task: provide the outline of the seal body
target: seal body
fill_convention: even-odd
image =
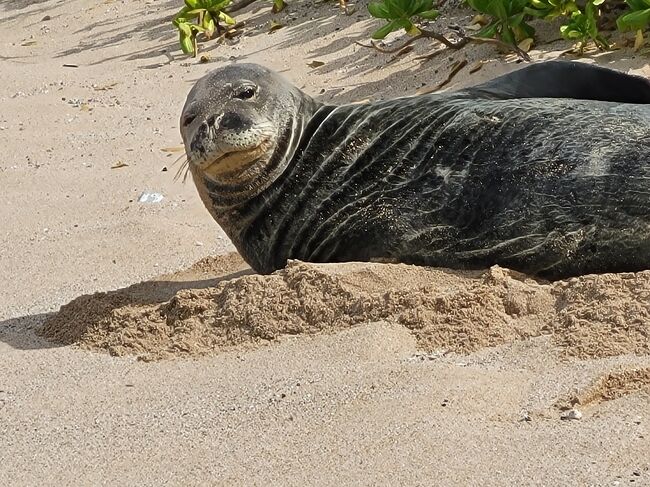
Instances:
[[[294,146],[281,142],[273,148],[284,156],[281,172],[243,197],[224,198],[222,181],[192,168],[193,177],[207,207],[245,259],[257,272],[268,273],[284,266],[288,258],[320,263],[385,259],[407,263],[454,268],[479,268],[497,264],[533,275],[553,279],[589,273],[650,269],[650,86],[630,94],[598,94],[578,98],[556,97],[546,82],[539,85],[537,97],[533,83],[512,83],[520,74],[504,81],[452,93],[423,95],[363,105],[319,106],[305,101],[311,111],[293,135]],[[628,76],[631,84],[646,81]]]

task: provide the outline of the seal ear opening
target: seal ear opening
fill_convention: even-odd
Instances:
[[[627,74],[611,69],[579,62],[561,61],[549,61],[532,65],[494,79],[486,83],[462,90],[476,96],[500,99],[527,98],[564,98],[640,104],[650,104],[650,81],[642,77]]]

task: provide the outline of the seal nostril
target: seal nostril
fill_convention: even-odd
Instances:
[[[220,122],[220,126],[227,129],[247,129],[252,126],[252,122],[248,119],[244,118],[239,114],[235,112],[226,112],[223,116]]]
[[[209,126],[207,122],[202,122],[197,132],[200,137],[206,137],[208,134],[209,130]]]

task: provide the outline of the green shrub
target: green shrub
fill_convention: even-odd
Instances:
[[[391,32],[403,29],[410,35],[418,35],[420,32],[414,23],[419,19],[435,19],[439,14],[438,10],[433,9],[433,0],[383,0],[379,2],[371,2],[368,6],[371,15],[377,18],[385,19],[388,24],[374,32],[372,36],[375,39],[383,39]]]
[[[526,21],[528,17],[525,10],[531,0],[467,0],[467,3],[476,11],[490,16],[491,20],[486,26],[476,34],[480,37],[497,38],[511,45],[515,45],[520,41],[527,38],[533,38],[534,34],[534,30]]]
[[[534,37],[535,30],[528,22],[534,18],[550,20],[560,17],[566,17],[566,23],[560,27],[560,32],[565,39],[577,42],[580,53],[588,43],[592,42],[600,49],[609,49],[609,43],[598,29],[598,22],[601,14],[600,8],[606,0],[587,0],[583,6],[575,0],[464,0],[473,10],[488,17],[488,23],[476,33],[476,37],[497,39],[513,47],[525,39]],[[420,19],[433,19],[439,15],[432,2],[399,0],[384,0],[380,2],[374,2],[369,5],[370,14],[387,22],[385,26],[374,33],[373,38],[382,38],[394,30],[404,29],[410,36],[419,34],[417,23]],[[620,31],[635,30],[637,34],[637,48],[642,38],[643,31],[650,26],[650,0],[626,0],[630,10],[620,16],[616,24]]]
[[[635,45],[636,49],[640,47],[644,44],[643,31],[647,29],[650,24],[650,0],[626,0],[630,11],[620,16],[617,20],[617,26],[620,31],[636,31],[636,36],[637,40]]]
[[[197,52],[197,42],[196,37],[198,33],[202,33],[210,40],[221,21],[229,25],[233,25],[236,21],[223,11],[231,2],[231,0],[185,0],[185,5],[172,21],[173,25],[178,29],[180,46],[184,53],[196,56]]]
[[[560,31],[563,37],[568,40],[577,40],[579,43],[579,49],[581,53],[589,40],[593,41],[598,48],[605,49],[609,49],[609,44],[605,38],[599,33],[597,24],[600,13],[599,6],[606,0],[589,0],[585,6],[584,13],[579,10],[572,13],[568,24],[561,26]]]
[[[565,39],[576,42],[581,53],[588,43],[592,42],[600,49],[609,49],[609,43],[597,28],[601,13],[600,8],[606,0],[583,0],[465,0],[469,7],[488,18],[488,22],[471,39],[467,37],[461,42],[455,44],[437,33],[422,29],[420,25],[423,21],[436,19],[440,14],[434,4],[434,0],[380,0],[369,3],[368,10],[372,16],[384,21],[385,25],[372,34],[373,39],[383,39],[391,32],[403,30],[409,35],[437,39],[448,47],[464,46],[470,39],[478,42],[477,38],[496,39],[490,42],[504,43],[516,47],[523,39],[529,39],[528,46],[533,41],[535,32],[529,21],[535,19],[551,20],[560,17],[566,18],[566,22],[559,29]],[[231,0],[184,0],[185,4],[171,22],[178,29],[180,46],[184,53],[196,56],[198,50],[197,41],[198,34],[203,34],[207,40],[222,29],[219,22],[231,26],[236,22],[225,10],[232,4]],[[630,8],[617,19],[617,26],[620,31],[636,31],[636,48],[644,43],[643,33],[650,25],[650,0],[625,0]],[[278,12],[286,7],[285,0],[271,0],[273,12]],[[339,0],[342,6],[346,1]]]

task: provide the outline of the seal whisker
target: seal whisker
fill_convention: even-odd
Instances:
[[[180,154],[177,159],[172,162],[171,166],[173,166],[180,162],[183,158],[187,159],[187,155],[185,154]]]
[[[174,182],[178,181],[178,180],[183,172],[185,172],[184,176],[183,177],[183,183],[185,183],[186,177],[189,170],[189,158],[186,158],[179,167],[175,174],[174,178]]]
[[[186,163],[185,166],[185,172],[183,178],[182,183],[185,184],[187,177],[190,171],[189,163]]]

